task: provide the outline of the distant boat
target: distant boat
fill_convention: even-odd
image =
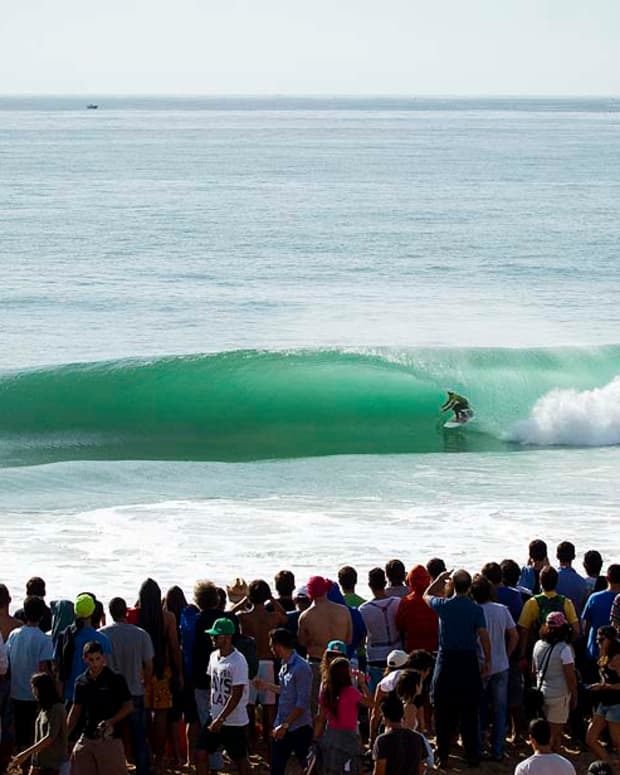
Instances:
[[[91,109],[93,110],[98,108],[98,105],[96,104],[91,103],[86,106],[88,108],[86,109]]]

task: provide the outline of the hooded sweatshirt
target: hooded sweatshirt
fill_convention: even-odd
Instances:
[[[396,615],[396,624],[399,630],[404,633],[406,649],[409,652],[415,649],[422,649],[433,652],[438,650],[438,616],[424,601],[423,594],[431,582],[430,576],[424,567],[416,564],[409,572],[407,576],[407,585],[410,591],[408,595],[401,599]]]

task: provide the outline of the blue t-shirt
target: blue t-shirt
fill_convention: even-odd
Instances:
[[[430,606],[439,616],[439,646],[441,651],[458,650],[466,650],[477,651],[477,631],[482,628],[486,628],[486,622],[483,609],[468,596],[454,596],[450,598],[430,597]]]
[[[577,615],[581,615],[587,592],[587,584],[585,579],[581,576],[571,567],[562,567],[558,569],[558,580],[556,588],[557,593],[569,598],[574,604]]]
[[[524,604],[522,596],[520,592],[512,587],[496,586],[497,601],[508,608],[515,622],[517,622],[520,616]]]
[[[612,605],[617,593],[612,591],[604,591],[594,593],[589,597],[584,608],[582,617],[588,624],[590,628],[588,634],[587,651],[591,658],[596,660],[599,656],[599,649],[596,640],[596,636],[598,628],[604,626],[609,625],[611,609]]]
[[[110,655],[112,652],[111,643],[107,636],[99,631],[89,626],[86,626],[77,631],[74,642],[75,644],[75,649],[72,662],[70,678],[65,682],[64,691],[64,697],[66,701],[72,701],[73,699],[75,681],[86,669],[82,654],[84,645],[90,641],[95,641],[100,643],[102,647],[104,655]]]
[[[53,660],[53,645],[51,637],[41,631],[38,625],[34,626],[25,625],[10,632],[7,642],[7,650],[9,659],[11,675],[10,680],[10,692],[13,700],[34,702],[35,698],[31,690],[30,681],[32,675],[38,672],[40,663]]]

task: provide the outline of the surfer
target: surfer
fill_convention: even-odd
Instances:
[[[464,423],[473,417],[473,411],[470,406],[469,401],[464,397],[453,391],[447,391],[447,400],[441,407],[441,412],[452,410],[454,413],[454,421],[460,423]]]

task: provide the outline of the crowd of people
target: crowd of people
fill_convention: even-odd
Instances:
[[[250,771],[250,751],[261,750],[273,775],[283,775],[291,756],[311,775],[354,775],[372,767],[375,775],[422,775],[428,768],[449,769],[457,749],[468,767],[504,761],[509,743],[527,739],[533,755],[516,764],[516,775],[570,775],[576,772],[566,748],[590,751],[594,758],[587,772],[604,775],[620,765],[620,564],[610,564],[602,576],[603,560],[598,550],[584,553],[582,575],[575,569],[576,549],[568,540],[558,544],[553,561],[543,540],[531,541],[526,565],[510,560],[486,563],[473,577],[467,570],[449,570],[439,557],[407,569],[397,558],[368,571],[368,593],[358,593],[358,574],[352,566],[341,567],[334,582],[316,574],[299,587],[291,570],[281,570],[274,577],[275,594],[267,581],[237,579],[225,589],[206,579],[196,582],[190,603],[177,585],[163,595],[156,581],[147,578],[131,606],[120,596],[109,600],[108,611],[91,591],[47,604],[45,582],[37,577],[29,579],[23,604],[12,613],[10,590],[0,583],[0,775],[12,765],[37,775],[122,775],[131,761],[138,775],[160,775],[169,759],[202,775],[221,770],[225,754],[243,775]]]

